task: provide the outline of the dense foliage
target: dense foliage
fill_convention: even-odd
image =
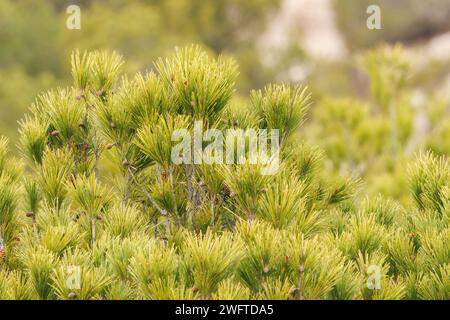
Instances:
[[[122,58],[118,54],[104,52],[72,53],[73,87],[52,90],[39,96],[20,125],[20,144],[23,162],[9,157],[6,138],[0,141],[0,299],[450,299],[450,161],[446,156],[424,151],[412,155],[424,145],[416,142],[409,152],[406,145],[415,130],[411,123],[413,109],[402,109],[408,69],[401,48],[383,48],[366,54],[362,63],[371,78],[372,105],[352,99],[331,99],[315,107],[310,114],[313,121],[306,120],[312,100],[307,88],[275,84],[251,93],[249,102],[233,98],[237,67],[232,60],[222,57],[216,59],[194,46],[176,50],[169,58],[156,60],[154,73],[138,74],[132,79],[121,77]],[[173,131],[178,128],[193,130],[194,121],[202,121],[204,128],[278,128],[282,131],[281,167],[275,175],[262,175],[259,165],[247,164],[173,164],[170,159]],[[383,175],[396,194],[384,195],[365,181]],[[70,286],[77,271],[80,283]]]

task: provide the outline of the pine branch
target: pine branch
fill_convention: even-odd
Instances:
[[[132,179],[141,190],[147,198],[157,210],[158,210],[165,220],[166,228],[166,233],[167,235],[170,231],[170,222],[168,214],[168,212],[164,209],[158,205],[158,204],[146,189],[139,182],[132,171],[130,167],[127,167],[127,171],[128,171]],[[123,160],[126,161],[126,160],[127,159]]]

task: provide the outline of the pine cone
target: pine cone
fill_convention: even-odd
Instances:
[[[26,213],[26,217],[31,218],[33,218],[35,216],[34,212],[31,211]]]
[[[227,187],[229,186],[224,185],[223,187],[223,191],[226,195],[230,195],[231,192],[229,188]]]
[[[68,299],[73,300],[77,298],[77,297],[76,293],[72,292],[71,291],[68,295]]]
[[[289,291],[291,292],[289,293],[291,298],[296,299],[297,296],[299,292],[298,288],[293,288]]]
[[[6,257],[6,251],[4,246],[0,246],[0,262],[2,262]]]
[[[50,135],[54,137],[58,136],[60,132],[57,130],[52,131],[50,134]]]

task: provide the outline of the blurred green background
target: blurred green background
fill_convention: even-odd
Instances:
[[[0,134],[8,136],[14,145],[17,140],[17,123],[38,93],[52,87],[70,85],[70,68],[69,57],[72,50],[112,49],[121,53],[127,62],[125,72],[131,74],[137,71],[153,68],[152,60],[169,52],[175,47],[197,42],[215,54],[221,53],[235,57],[240,67],[240,77],[237,83],[237,92],[245,96],[251,88],[260,88],[270,82],[304,82],[311,86],[317,102],[324,96],[342,96],[353,95],[363,98],[367,95],[367,82],[357,65],[355,57],[364,50],[385,42],[401,42],[408,48],[428,53],[431,57],[421,54],[413,73],[417,87],[435,90],[444,86],[449,77],[448,38],[443,37],[450,29],[450,2],[446,0],[385,0],[381,1],[351,0],[137,0],[70,0],[0,0]],[[366,26],[366,9],[371,3],[381,7],[382,30],[369,30]],[[75,4],[81,7],[81,30],[66,29],[67,6]],[[435,38],[448,44],[442,49],[433,42]]]

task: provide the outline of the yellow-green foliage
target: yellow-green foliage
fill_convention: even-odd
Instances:
[[[72,60],[73,87],[55,90],[39,96],[29,115],[20,123],[22,157],[28,169],[23,171],[19,162],[9,157],[6,138],[0,140],[0,299],[405,299],[450,299],[450,159],[426,151],[413,156],[406,151],[407,127],[410,121],[391,121],[390,114],[400,115],[395,92],[384,87],[394,81],[397,89],[404,88],[404,74],[387,74],[375,67],[379,58],[384,65],[397,64],[404,71],[399,48],[370,53],[367,62],[373,85],[375,103],[346,99],[325,99],[314,106],[311,122],[306,121],[311,94],[304,86],[273,85],[252,94],[249,100],[232,100],[236,70],[234,62],[224,57],[217,59],[193,46],[179,49],[170,58],[158,60],[156,71],[130,80],[121,77],[122,57],[107,52],[73,53]],[[194,120],[201,120],[205,128],[229,129],[241,126],[264,129],[281,129],[282,137],[279,170],[272,175],[262,175],[261,164],[175,164],[171,162],[172,132],[180,127],[192,131]],[[391,178],[383,184],[398,184],[398,190],[381,194],[370,184],[378,174]],[[301,142],[299,135],[311,140]]]

